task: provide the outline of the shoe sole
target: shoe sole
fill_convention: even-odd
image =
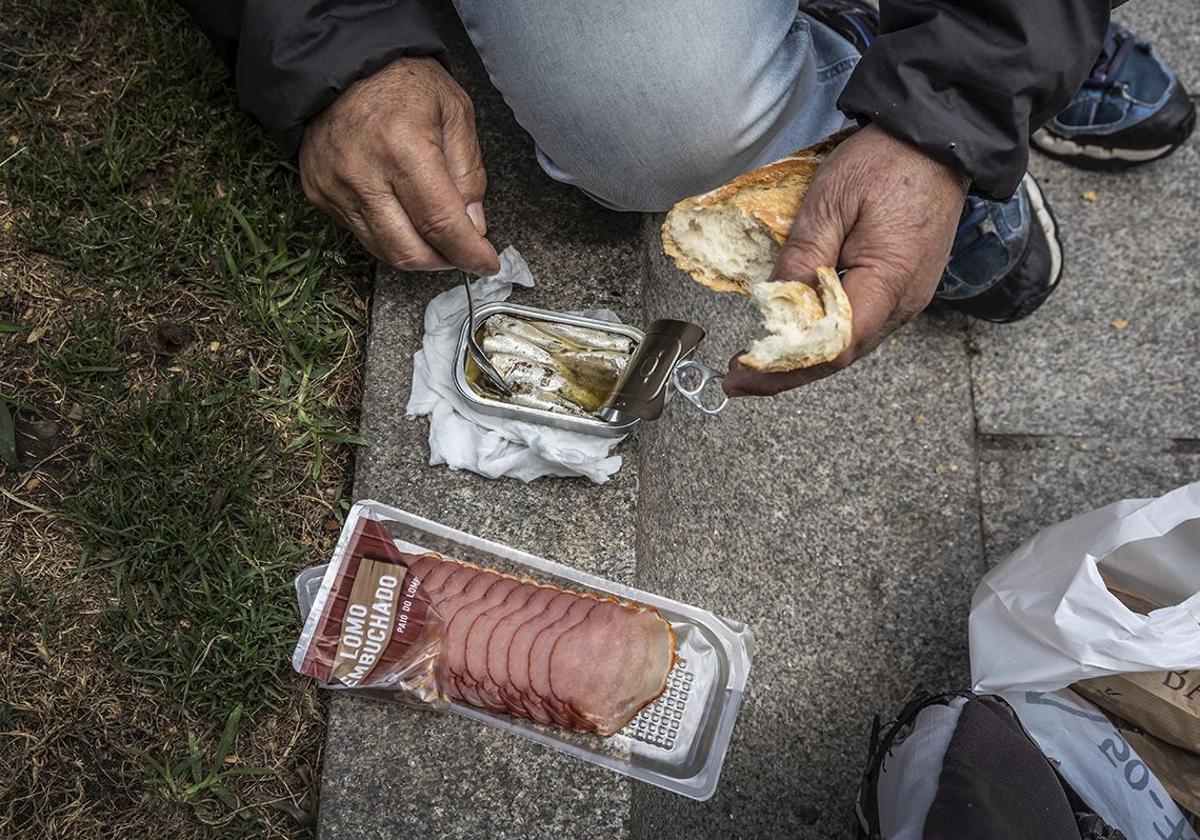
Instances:
[[[1049,248],[1051,257],[1051,266],[1049,288],[1051,293],[1060,282],[1063,269],[1063,249],[1059,235],[1057,221],[1041,190],[1040,186],[1030,174],[1026,173],[1022,180],[1026,189],[1034,219],[1042,230]]]
[[[1044,290],[1037,298],[1025,300],[1019,307],[1007,308],[1007,302],[998,306],[995,299],[998,292],[1002,300],[1004,296],[1000,286],[990,288],[977,296],[958,300],[946,300],[936,301],[943,307],[961,312],[979,320],[995,323],[1010,323],[1024,319],[1039,309],[1057,288],[1061,280],[1064,263],[1062,242],[1059,237],[1057,221],[1039,186],[1032,176],[1026,173],[1021,182],[1025,188],[1031,213],[1031,231],[1018,265],[1024,263],[1031,249],[1037,247],[1039,239],[1045,242],[1048,260],[1044,283]]]
[[[1196,114],[1193,110],[1181,131],[1182,137],[1176,142],[1150,149],[1135,149],[1113,148],[1096,145],[1081,144],[1069,139],[1055,136],[1044,128],[1038,129],[1030,138],[1031,145],[1047,156],[1083,169],[1099,171],[1121,171],[1165,158],[1173,153],[1187,141],[1195,128]]]

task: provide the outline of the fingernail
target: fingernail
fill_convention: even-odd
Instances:
[[[477,231],[481,236],[486,235],[487,226],[482,203],[475,202],[467,205],[466,210],[467,214]]]
[[[500,266],[498,257],[496,257],[488,263],[481,265],[479,272],[480,276],[488,277],[493,276],[500,271]]]

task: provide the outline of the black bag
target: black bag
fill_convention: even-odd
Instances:
[[[1127,840],[1121,832],[1106,823],[1076,795],[1025,731],[1011,707],[999,697],[968,692],[934,695],[918,692],[905,705],[895,720],[882,729],[877,716],[856,806],[864,838],[874,840]]]

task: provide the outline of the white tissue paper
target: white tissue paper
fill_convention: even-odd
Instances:
[[[414,356],[413,386],[407,409],[408,416],[429,416],[430,465],[447,464],[450,468],[469,470],[489,478],[512,477],[527,482],[543,476],[583,476],[602,484],[621,467],[621,457],[609,453],[624,438],[605,438],[479,413],[469,406],[456,391],[452,376],[459,333],[468,311],[466,292],[460,284],[435,297],[425,310],[423,347]],[[487,302],[507,300],[514,285],[533,287],[534,281],[528,267],[515,248],[509,247],[500,254],[500,271],[494,276],[474,280],[471,290],[477,307]],[[615,322],[620,320],[610,309],[576,313]]]

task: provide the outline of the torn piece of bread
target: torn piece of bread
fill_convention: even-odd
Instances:
[[[757,370],[780,372],[832,361],[850,344],[851,308],[834,270],[818,271],[818,290],[800,282],[768,283],[770,274],[817,168],[831,150],[854,130],[850,129],[834,135],[809,148],[745,174],[710,192],[680,201],[668,214],[662,229],[663,250],[696,281],[718,292],[735,292],[753,297],[762,312],[770,336],[755,342],[740,362]]]
[[[833,268],[821,266],[817,268],[818,289],[800,281],[755,283],[750,286],[751,295],[763,315],[768,335],[753,342],[739,361],[743,366],[764,372],[784,372],[830,361],[842,353],[849,344],[851,336],[851,306]]]

